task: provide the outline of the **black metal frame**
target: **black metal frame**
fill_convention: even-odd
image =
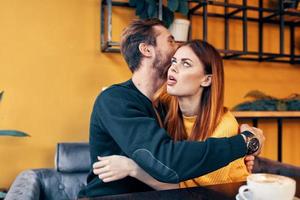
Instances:
[[[259,7],[251,6],[247,6],[247,0],[243,0],[243,5],[228,3],[228,0],[224,0],[224,2],[203,0],[199,2],[200,1],[188,1],[192,2],[196,5],[190,9],[189,15],[198,15],[203,16],[203,40],[207,40],[207,23],[208,17],[224,18],[225,20],[224,27],[225,25],[225,49],[218,49],[222,54],[224,59],[231,59],[255,61],[278,62],[285,62],[293,64],[300,64],[300,55],[295,55],[295,27],[300,26],[300,23],[288,22],[284,20],[284,16],[290,15],[300,17],[300,13],[296,12],[284,11],[283,6],[283,0],[280,0],[280,9],[264,8],[263,5],[263,0],[259,0]],[[279,24],[280,36],[279,42],[280,44],[280,48],[278,53],[269,53],[263,51],[263,24]],[[243,23],[243,50],[230,50],[229,45],[229,20],[241,20]],[[258,32],[259,40],[258,38],[259,47],[258,51],[248,51],[248,39],[247,37],[248,29],[247,21],[258,22],[259,26]],[[284,33],[285,27],[290,27],[290,53],[284,53]],[[224,14],[208,13],[206,7],[210,5],[215,6],[221,6],[226,8]],[[248,17],[247,14],[247,10],[256,11],[258,12],[259,16],[258,18]],[[230,8],[234,8],[235,10],[230,12],[227,10]],[[264,13],[270,13],[268,16],[264,17]],[[236,16],[237,14],[242,12],[242,16]],[[279,16],[279,20],[273,19]],[[201,9],[202,7],[202,12],[197,12]],[[290,58],[287,60],[283,58]]]
[[[282,162],[282,136],[283,130],[282,132],[283,126],[283,119],[290,119],[288,120],[295,119],[300,119],[300,117],[294,117],[288,116],[290,117],[280,116],[264,116],[250,117],[246,116],[248,117],[236,117],[239,121],[240,119],[247,120],[252,120],[252,124],[254,127],[258,127],[258,120],[261,119],[276,119],[277,123],[277,160],[280,162]]]
[[[243,0],[242,5],[238,4],[228,3],[228,0],[224,0],[224,2],[209,0],[188,0],[190,9],[188,15],[188,19],[192,21],[192,16],[202,16],[203,20],[202,39],[207,40],[208,29],[207,25],[208,17],[222,18],[225,20],[224,25],[225,30],[224,41],[225,41],[224,48],[219,50],[224,59],[229,59],[253,61],[266,62],[281,62],[295,64],[300,64],[300,55],[295,55],[295,28],[300,26],[300,22],[294,23],[296,22],[285,21],[284,16],[298,16],[300,19],[300,12],[294,12],[283,10],[283,0],[280,0],[280,9],[264,8],[263,5],[263,0],[259,0],[259,7],[247,5],[247,0]],[[121,6],[130,7],[129,3],[119,2],[111,0],[101,0],[101,50],[104,52],[120,52],[119,47],[119,43],[111,41],[112,35],[112,6]],[[280,48],[277,53],[271,53],[263,51],[263,28],[264,24],[274,24],[279,26],[280,35],[279,40]],[[232,50],[229,46],[229,20],[240,20],[243,24],[243,50]],[[258,51],[248,51],[248,22],[256,22],[259,24],[258,35]],[[285,27],[289,27],[290,31],[290,52],[288,53],[284,52],[284,33]],[[224,14],[213,13],[209,13],[207,9],[208,6],[219,6],[225,8]],[[107,30],[107,41],[105,41],[105,34],[106,30],[104,24],[105,17],[104,16],[106,6],[108,11],[107,22],[108,25]],[[258,12],[258,18],[250,17],[247,16],[247,10]],[[159,14],[159,18],[162,19],[162,0],[159,0],[158,4]],[[234,11],[229,12],[229,8],[233,8]],[[242,13],[242,16],[237,16],[238,13]],[[279,17],[279,20],[275,19]],[[268,14],[268,16],[264,15]]]
[[[101,51],[104,52],[108,52],[119,53],[120,51],[120,43],[118,42],[112,41],[112,6],[116,6],[123,7],[132,8],[128,2],[121,2],[110,0],[101,0],[100,8],[101,12],[100,16],[101,26],[100,30],[101,36],[100,34],[101,42]],[[158,19],[162,19],[163,14],[162,9],[162,1],[164,0],[158,0]],[[107,7],[107,18],[106,20],[105,18],[105,7]],[[105,26],[105,25],[105,19],[107,24],[107,26]]]

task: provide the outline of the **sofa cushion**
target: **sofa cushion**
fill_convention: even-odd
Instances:
[[[57,144],[57,149],[55,159],[55,167],[57,171],[62,172],[70,173],[87,172],[89,171],[91,166],[90,159],[89,147],[88,143],[61,143]]]

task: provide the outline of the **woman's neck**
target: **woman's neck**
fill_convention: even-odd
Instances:
[[[178,97],[179,106],[181,111],[183,115],[188,117],[190,116],[194,116],[198,114],[198,112],[201,102],[202,91],[201,91],[197,94],[192,96],[182,97]]]

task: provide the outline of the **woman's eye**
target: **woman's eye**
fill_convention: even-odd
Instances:
[[[176,60],[171,60],[171,64],[176,64]]]
[[[185,62],[184,61],[183,66],[188,67],[192,66],[187,62]]]

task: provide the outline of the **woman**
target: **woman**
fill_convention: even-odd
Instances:
[[[168,78],[166,83],[158,93],[157,98],[153,104],[161,103],[168,109],[164,122],[160,122],[167,130],[175,141],[182,140],[204,140],[210,137],[229,137],[238,133],[238,123],[232,114],[223,106],[224,98],[224,76],[222,58],[215,48],[206,42],[198,40],[193,40],[179,47],[172,59],[170,67],[168,71]],[[109,182],[123,178],[129,175],[134,177],[144,182],[155,189],[166,189],[181,188],[233,182],[238,181],[244,181],[252,170],[254,157],[250,156],[245,159],[247,167],[245,166],[244,159],[239,159],[220,169],[203,176],[182,182],[178,184],[169,184],[159,182],[149,175],[132,160],[123,156],[109,156],[105,157],[98,157],[99,161],[93,165],[95,174],[105,182]]]

